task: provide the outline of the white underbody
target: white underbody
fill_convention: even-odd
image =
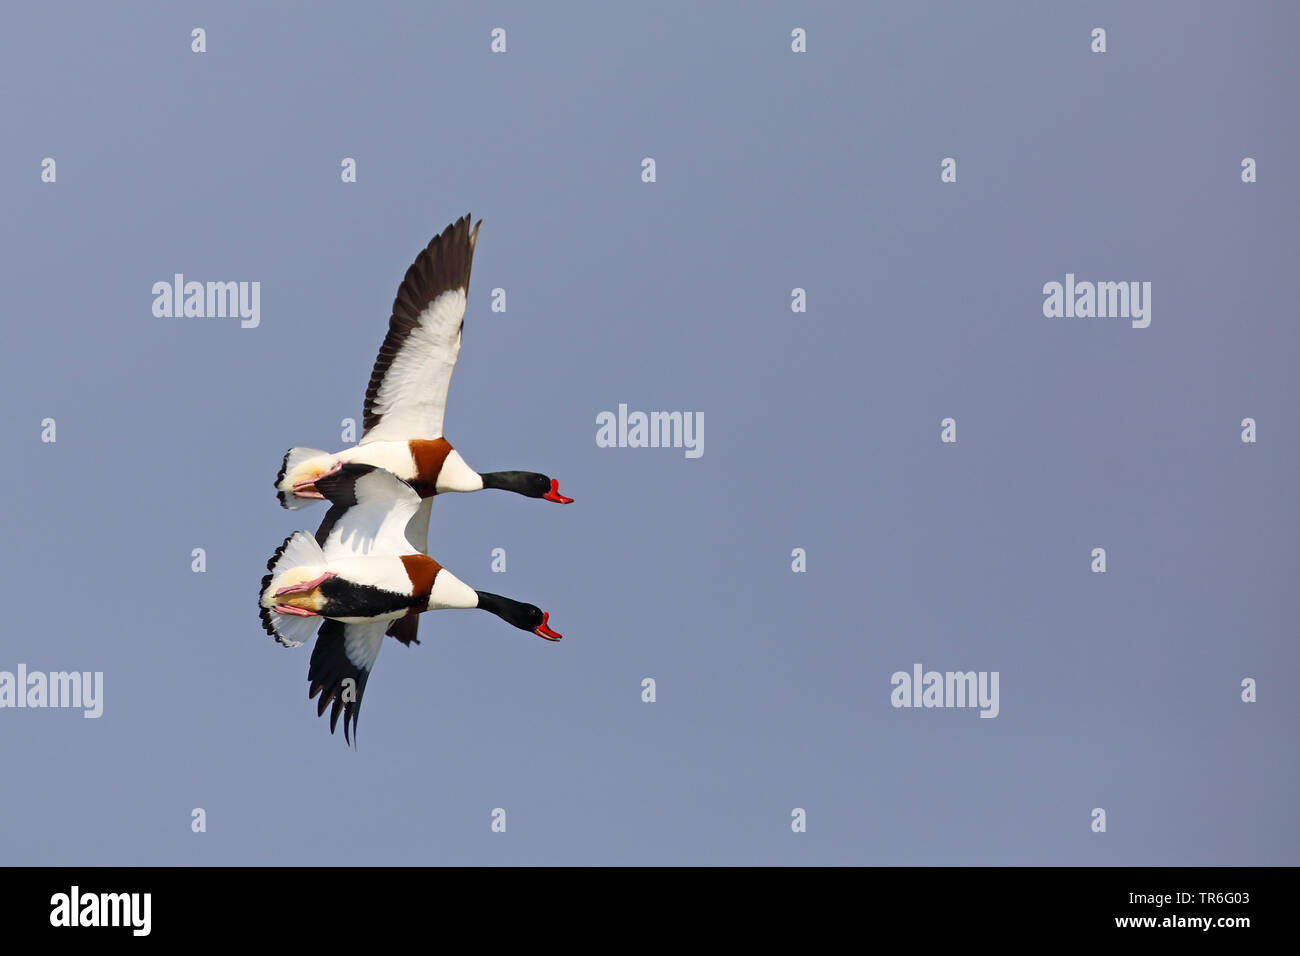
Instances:
[[[409,481],[415,478],[417,473],[416,464],[407,441],[377,441],[366,444],[353,446],[329,456],[327,463],[322,463],[326,469],[337,463],[355,462],[361,464],[366,464],[385,469],[401,479]]]

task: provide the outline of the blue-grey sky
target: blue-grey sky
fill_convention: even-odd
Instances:
[[[6,338],[0,361],[5,452],[2,670],[103,672],[103,711],[0,709],[0,863],[58,864],[1297,864],[1297,633],[1289,600],[1297,572],[1296,92],[1299,13],[1291,3],[931,4],[605,4],[26,4],[5,12],[0,46],[5,148],[0,151]],[[309,648],[281,649],[260,628],[254,602],[267,557],[289,532],[318,524],[325,509],[282,512],[270,487],[287,446],[340,447],[340,420],[359,417],[364,389],[402,272],[430,237],[466,211],[484,218],[445,432],[474,468],[545,471],[577,502],[565,508],[494,491],[435,501],[430,553],[467,583],[541,605],[565,640],[551,645],[473,610],[426,615],[418,648],[387,642],[366,689],[356,752],[330,733],[306,695]],[[1151,324],[1044,317],[1044,283],[1082,280],[1151,282]],[[596,415],[619,407],[702,413],[705,451],[597,447]],[[260,282],[260,320],[154,317],[152,286],[178,273],[191,280]],[[891,707],[891,674],[925,670],[999,672],[999,711]],[[491,549],[506,549],[507,572],[491,572]],[[1257,161],[1258,182],[1242,183],[1242,158]],[[943,158],[956,159],[957,182],[940,182]]]

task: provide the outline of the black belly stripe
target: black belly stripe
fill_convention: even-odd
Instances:
[[[320,592],[327,600],[320,614],[325,617],[375,617],[395,611],[419,607],[421,603],[427,605],[427,597],[422,598],[409,594],[400,594],[376,586],[359,584],[340,577],[333,577],[320,584]]]

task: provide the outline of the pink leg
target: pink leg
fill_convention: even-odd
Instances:
[[[317,612],[307,610],[289,605],[278,605],[271,609],[278,613],[296,616],[318,616]]]
[[[322,583],[336,576],[334,572],[327,572],[313,580],[294,585],[281,588],[276,591],[274,596],[278,597],[285,594],[302,593],[309,592],[320,586]]]

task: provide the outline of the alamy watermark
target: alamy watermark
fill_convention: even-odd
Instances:
[[[889,697],[894,708],[924,707],[929,708],[949,708],[980,707],[980,718],[996,718],[1000,710],[999,697],[999,672],[951,672],[923,671],[922,663],[914,663],[912,672],[898,671],[891,676],[891,684],[894,688]]]
[[[1043,286],[1044,301],[1042,314],[1049,318],[1130,318],[1132,328],[1147,328],[1151,322],[1151,281],[1116,282],[1110,281],[1096,282],[1086,281],[1076,282],[1074,273],[1066,273],[1064,284],[1052,280]]]
[[[83,716],[88,719],[99,718],[103,712],[103,672],[28,672],[26,665],[20,662],[16,672],[0,671],[0,708],[83,708]]]
[[[638,448],[684,448],[685,457],[691,459],[703,456],[703,412],[655,411],[651,412],[633,411],[629,413],[627,405],[620,403],[617,414],[611,411],[601,411],[596,416],[597,431],[595,438],[598,447]]]
[[[183,317],[211,318],[239,317],[242,328],[256,328],[260,323],[260,281],[205,282],[185,281],[183,273],[176,273],[171,282],[161,281],[153,284],[152,293],[155,297],[152,308],[153,315],[160,318]]]

